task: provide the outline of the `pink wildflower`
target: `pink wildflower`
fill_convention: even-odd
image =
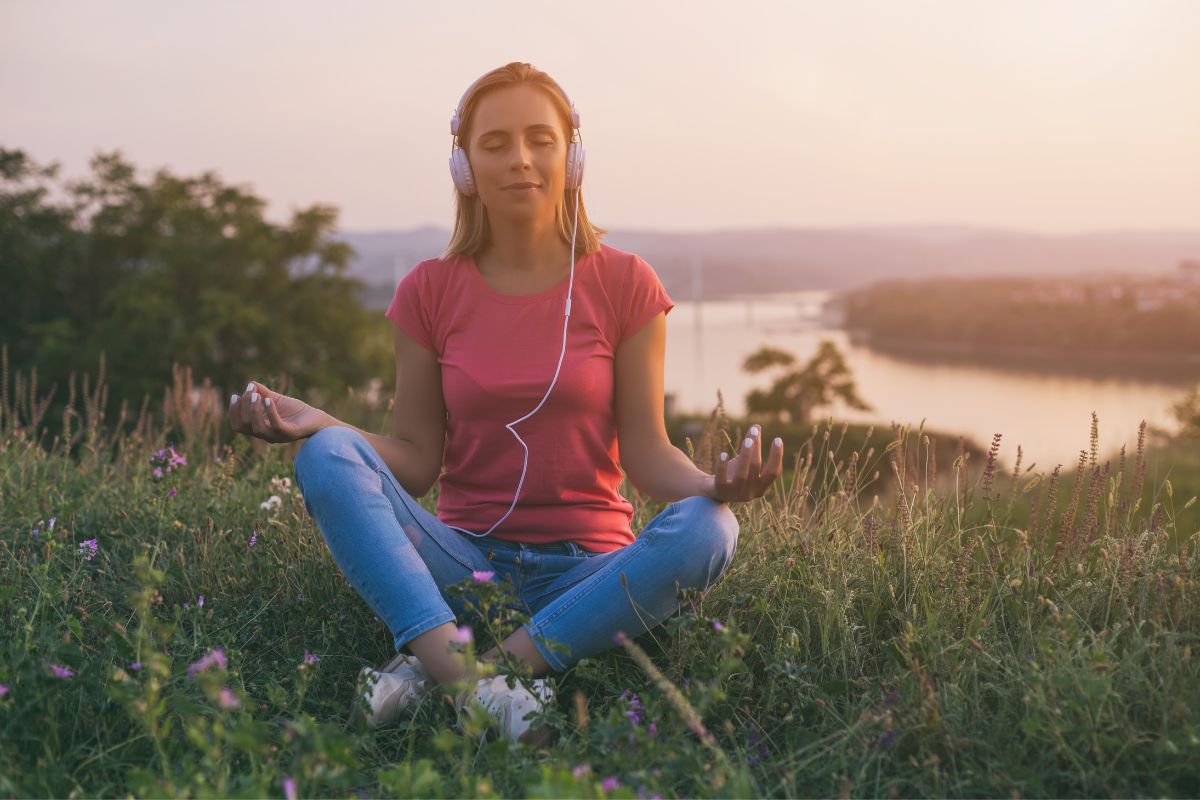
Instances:
[[[57,678],[62,679],[69,679],[75,676],[75,674],[71,669],[52,663],[46,662],[46,665]]]
[[[203,607],[205,603],[205,599],[204,595],[199,595],[197,603],[198,608],[199,607]]]
[[[619,781],[616,776],[611,776],[602,780],[601,787],[604,792],[610,792],[616,790],[620,785]]]
[[[306,650],[304,656],[304,661],[307,663],[319,663],[321,659],[310,652]]]
[[[220,691],[219,702],[222,709],[231,710],[241,707],[241,702],[231,690],[227,687],[223,687]]]
[[[472,577],[476,583],[482,583],[491,581],[495,574],[494,571],[472,571]]]
[[[472,629],[468,626],[459,626],[453,636],[453,641],[463,644],[468,644],[473,641],[473,636]]]
[[[255,546],[257,541],[257,531],[258,530],[254,529],[248,545],[251,548]]]
[[[98,546],[96,538],[94,538],[78,543],[78,555],[84,555],[86,550],[85,560],[90,561],[97,554]]]
[[[590,764],[585,762],[573,768],[572,772],[576,778],[580,778],[590,772],[591,768]]]
[[[297,796],[295,782],[292,777],[288,777],[283,780],[283,789],[287,800],[294,800]]]
[[[6,696],[9,691],[9,686],[2,684],[0,684],[0,697]]]
[[[163,476],[163,471],[161,467],[156,467],[152,473],[156,479],[161,479]]]
[[[194,679],[195,675],[202,671],[215,667],[222,669],[227,668],[227,660],[222,648],[218,646],[209,651],[206,655],[189,665],[188,672],[189,677]]]
[[[715,619],[711,621],[713,629],[719,632],[724,630],[724,626],[717,620]]]
[[[167,494],[168,497],[175,497],[178,493],[177,488],[173,486],[170,489]]]

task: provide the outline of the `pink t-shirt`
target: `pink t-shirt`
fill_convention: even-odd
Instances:
[[[385,314],[414,340],[438,355],[448,419],[436,514],[444,522],[482,535],[508,511],[521,477],[524,449],[506,425],[534,410],[551,384],[562,347],[564,312],[569,276],[550,289],[527,295],[504,295],[487,284],[470,256],[423,260],[402,279]],[[576,263],[566,349],[559,375],[545,403],[527,420],[512,426],[529,449],[528,464],[516,507],[491,535],[499,539],[538,544],[569,540],[590,551],[608,552],[632,543],[632,504],[618,492],[621,479],[614,410],[614,356],[618,345],[674,305],[651,266],[640,257],[602,244],[600,251],[583,255]]]

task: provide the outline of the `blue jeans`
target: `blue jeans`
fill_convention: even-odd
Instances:
[[[307,510],[323,533],[334,559],[352,585],[390,629],[397,651],[424,632],[467,615],[459,598],[444,593],[444,587],[470,578],[473,571],[495,571],[495,580],[510,580],[529,622],[523,626],[550,667],[559,673],[575,662],[613,646],[616,631],[634,638],[679,611],[678,589],[707,589],[719,579],[735,555],[739,524],[729,505],[698,495],[671,504],[646,525],[634,543],[608,553],[589,552],[570,542],[536,545],[460,534],[419,505],[401,486],[373,447],[354,429],[338,426],[323,429],[304,442],[294,461],[295,476]],[[542,639],[566,644],[570,652],[565,656],[548,650]]]

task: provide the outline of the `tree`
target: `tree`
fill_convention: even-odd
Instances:
[[[37,366],[41,385],[64,384],[71,371],[95,372],[103,351],[113,403],[127,399],[135,412],[147,392],[155,399],[171,381],[174,363],[189,365],[198,377],[209,377],[226,398],[253,377],[269,385],[285,372],[290,384],[311,397],[340,396],[378,376],[387,381],[391,339],[386,319],[361,307],[362,281],[343,275],[354,250],[332,237],[338,209],[321,204],[292,212],[288,225],[275,225],[264,218],[265,201],[244,188],[224,184],[213,172],[182,178],[161,169],[145,182],[119,152],[96,155],[91,161],[92,177],[61,186],[62,199],[52,198],[49,185],[59,166],[39,167],[19,150],[0,150],[0,315],[0,341],[8,343],[13,368],[27,372]]]
[[[799,424],[807,423],[816,409],[829,405],[836,397],[851,408],[868,411],[873,409],[858,396],[853,379],[842,355],[831,340],[822,340],[817,352],[803,367],[786,371],[776,379],[768,391],[752,390],[746,397],[747,414],[766,414],[776,416],[786,421]],[[775,367],[790,368],[797,362],[793,354],[768,346],[764,346],[744,360],[742,369],[749,373],[756,373]]]

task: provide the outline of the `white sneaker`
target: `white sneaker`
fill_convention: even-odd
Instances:
[[[415,705],[435,687],[436,683],[416,658],[399,652],[389,663],[379,670],[365,667],[359,672],[355,702],[355,711],[362,711],[360,698],[365,699],[370,707],[367,717],[368,727],[375,728],[391,723],[410,712]]]
[[[511,741],[539,747],[549,744],[555,731],[544,725],[533,727],[532,716],[546,704],[554,701],[554,691],[544,678],[535,679],[531,682],[533,691],[526,689],[519,681],[510,689],[503,674],[489,678],[480,679],[474,688],[459,701],[458,707],[460,711],[467,702],[473,701],[482,707],[499,725],[501,734]]]

